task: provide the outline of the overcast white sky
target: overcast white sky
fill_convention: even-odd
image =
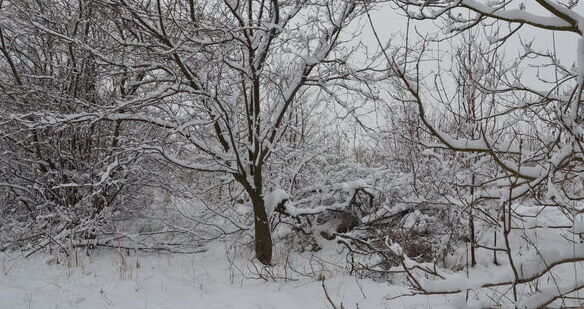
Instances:
[[[371,14],[373,22],[384,43],[391,38],[394,46],[401,44],[407,28],[407,19],[402,12],[388,3],[378,5]],[[539,29],[529,26],[524,26],[514,37],[505,44],[504,50],[507,60],[515,59],[524,50],[519,41],[528,42],[533,41],[532,49],[542,51],[553,51],[553,31]],[[571,67],[576,61],[576,53],[578,41],[578,34],[556,32],[556,51],[561,63],[567,67]],[[442,33],[438,21],[423,21],[411,20],[410,33],[414,36],[410,39],[415,40],[414,29],[422,33]],[[361,41],[374,51],[378,46],[367,20],[363,20],[361,24],[363,32],[361,36]],[[509,8],[515,8],[522,2],[526,3],[526,9],[530,12],[544,16],[550,16],[546,11],[533,1],[513,1]],[[385,127],[383,119],[379,122],[379,110],[366,116],[361,115],[360,119],[375,127]],[[524,82],[537,83],[536,71],[524,74]],[[580,4],[576,7],[577,12],[584,15],[584,5]],[[371,105],[359,110],[363,113],[372,112]]]
[[[378,32],[387,39],[393,36],[398,36],[405,33],[406,29],[407,19],[401,11],[397,10],[389,3],[378,4],[377,10],[373,11],[371,15]],[[520,37],[525,41],[534,41],[534,46],[543,49],[552,49],[552,31],[539,29],[529,26],[524,26],[519,33],[515,35],[515,39],[506,44],[506,49],[508,53],[515,53],[520,47],[518,37]],[[575,61],[578,35],[571,33],[562,33],[556,32],[556,42],[557,52],[559,57],[563,63],[568,64]],[[434,21],[412,21],[411,25],[416,27],[421,33],[433,33],[441,30]],[[513,1],[511,7],[520,5],[518,3],[526,3],[526,10],[544,16],[550,15],[546,11],[533,1]],[[364,41],[375,44],[374,39],[369,31],[369,27],[365,27]],[[584,4],[578,4],[575,11],[584,15]]]

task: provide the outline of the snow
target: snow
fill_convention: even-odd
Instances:
[[[298,308],[313,309],[331,308],[323,292],[322,283],[315,278],[301,276],[292,281],[279,280],[275,282],[253,279],[245,279],[231,265],[225,254],[225,246],[221,243],[215,243],[204,253],[187,255],[179,254],[159,254],[133,253],[123,258],[117,250],[102,250],[95,252],[89,257],[83,254],[78,255],[78,266],[47,264],[47,255],[39,254],[27,259],[16,253],[0,253],[0,308],[82,308],[86,309],[119,308],[148,308],[152,309],[163,308],[247,309],[260,308],[294,309]],[[343,303],[346,308],[412,308],[452,308],[451,298],[440,296],[404,297],[389,300],[385,298],[408,293],[408,289],[400,286],[391,286],[386,283],[351,277],[330,269],[326,273],[325,285],[330,296],[337,305]]]
[[[389,248],[394,254],[398,256],[402,256],[403,254],[403,250],[401,246],[397,243],[394,243],[390,245]]]
[[[579,38],[578,43],[577,54],[578,72],[577,77],[578,75],[578,83],[581,84],[584,80],[584,40],[583,38]]]
[[[267,215],[270,216],[273,212],[276,206],[282,202],[282,201],[290,199],[289,195],[285,190],[281,189],[275,189],[275,190],[268,194],[265,198],[265,204]]]
[[[578,234],[584,234],[584,220],[582,219],[580,219],[574,222],[574,224],[573,233]]]
[[[463,0],[461,4],[473,10],[499,19],[517,22],[522,22],[538,26],[544,28],[568,28],[573,27],[569,22],[557,16],[543,16],[534,14],[521,9],[501,9],[500,6],[491,7],[474,0]],[[578,15],[572,12],[571,11],[571,15]],[[563,13],[568,10],[562,10]]]

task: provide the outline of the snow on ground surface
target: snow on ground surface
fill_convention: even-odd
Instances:
[[[16,253],[0,253],[0,309],[34,308],[82,308],[86,309],[103,308],[146,309],[167,308],[171,309],[194,308],[217,309],[221,308],[254,309],[274,308],[281,309],[310,309],[331,308],[322,289],[321,282],[313,278],[302,277],[297,281],[268,282],[257,279],[245,279],[234,271],[226,257],[224,244],[217,244],[205,252],[194,254],[131,254],[125,258],[125,266],[116,250],[103,250],[93,253],[91,257],[80,254],[77,267],[48,263],[46,254],[37,254],[27,259]],[[408,292],[405,287],[391,286],[387,283],[355,278],[345,275],[331,273],[325,282],[329,294],[339,309],[341,301],[346,309],[401,308],[456,308],[459,300],[440,296],[428,297],[404,297],[389,300],[393,296]]]

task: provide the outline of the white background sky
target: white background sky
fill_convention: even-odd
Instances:
[[[391,39],[394,47],[404,43],[402,39],[405,35],[407,27],[407,20],[403,12],[390,3],[381,3],[370,13],[377,32],[384,43]],[[517,58],[524,50],[520,42],[532,42],[532,49],[539,51],[553,51],[553,31],[539,29],[526,25],[504,45],[503,51],[507,60],[510,61]],[[556,52],[562,65],[570,68],[576,61],[576,54],[579,35],[572,33],[555,32]],[[439,21],[424,21],[412,20],[410,24],[410,40],[417,40],[415,32],[434,34],[443,34]],[[386,121],[376,112],[372,112],[372,106],[359,109],[360,119],[373,127],[388,129]],[[365,17],[359,24],[362,28],[361,41],[373,51],[378,49],[378,45],[373,35],[368,21]],[[533,1],[513,1],[508,8],[517,9],[521,2],[525,3],[527,11],[543,16],[550,16],[548,12]],[[525,72],[523,81],[529,84],[538,83],[534,70]],[[584,15],[584,4],[578,4],[575,11]],[[440,48],[448,48],[446,43]],[[428,70],[434,70],[431,66]]]
[[[395,6],[389,3],[382,3],[372,12],[371,16],[379,34],[385,36],[385,40],[405,33],[406,29],[407,19],[401,11],[395,9]],[[517,38],[519,36],[525,41],[534,40],[534,47],[539,47],[543,49],[552,49],[552,31],[539,29],[529,26],[524,26],[515,37],[506,48],[509,53],[515,52],[520,47]],[[571,33],[560,33],[556,32],[556,45],[558,54],[562,62],[570,63],[575,61],[577,41],[578,35]],[[526,3],[526,9],[530,12],[544,16],[550,16],[547,12],[532,0],[526,1],[513,1],[509,8],[517,8],[520,3]],[[433,33],[440,30],[435,21],[421,21],[413,20],[411,25],[416,27],[421,33]],[[364,41],[375,44],[374,39],[369,31],[369,27],[366,27],[364,35]],[[584,4],[578,4],[575,11],[584,15]]]

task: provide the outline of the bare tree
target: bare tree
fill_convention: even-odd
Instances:
[[[163,133],[164,137],[147,140],[133,146],[135,150],[157,154],[180,167],[206,173],[231,175],[244,189],[251,200],[254,211],[256,256],[261,263],[270,265],[272,257],[272,242],[264,198],[266,183],[264,171],[273,154],[298,127],[297,105],[320,92],[319,98],[347,104],[348,94],[355,94],[365,100],[372,98],[364,85],[353,81],[364,78],[367,68],[356,69],[351,60],[360,46],[349,42],[353,37],[344,31],[361,12],[361,6],[353,1],[209,1],[179,0],[167,1],[103,0],[94,3],[111,18],[100,25],[99,34],[113,42],[108,50],[100,50],[60,29],[55,25],[35,26],[47,35],[83,49],[108,69],[112,78],[104,87],[112,86],[123,94],[109,105],[81,113],[56,115],[54,121],[58,123],[74,123],[90,121],[130,122],[142,123]]]
[[[108,87],[109,79],[103,70],[104,66],[94,54],[81,46],[90,42],[96,51],[105,52],[107,39],[99,34],[97,26],[105,17],[90,0],[73,3],[54,1],[1,1],[0,6],[0,65],[2,69],[0,84],[2,91],[0,98],[0,188],[5,196],[3,217],[7,220],[16,220],[14,224],[4,224],[8,234],[16,234],[17,239],[26,239],[31,242],[41,239],[41,248],[51,242],[63,248],[65,238],[86,237],[102,226],[104,218],[118,208],[118,203],[135,191],[135,182],[141,178],[135,164],[139,160],[138,155],[124,150],[125,140],[132,139],[132,129],[124,127],[120,121],[113,124],[93,122],[73,123],[56,120],[63,114],[90,113],[106,106],[123,95]],[[65,39],[54,34],[58,32],[67,35]]]

